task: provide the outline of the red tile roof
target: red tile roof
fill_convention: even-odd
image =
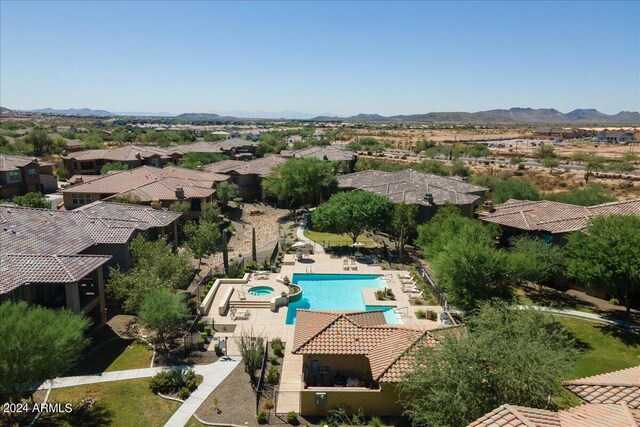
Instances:
[[[257,175],[262,177],[266,176],[279,165],[284,163],[288,160],[283,157],[275,155],[271,155],[247,161],[231,160],[226,160],[208,165],[205,165],[203,168],[208,171],[227,174],[228,173],[234,173],[240,175]]]
[[[499,407],[468,425],[468,427],[565,427],[638,427],[637,420],[626,405],[613,405],[589,404],[557,412],[506,404]]]
[[[65,193],[81,193],[117,195],[134,194],[144,201],[150,201],[154,199],[167,200],[177,200],[175,193],[176,187],[183,187],[187,198],[194,197],[203,198],[211,196],[214,192],[213,188],[217,182],[226,181],[229,177],[221,174],[198,171],[175,167],[160,168],[148,166],[143,166],[129,170],[116,172],[107,174],[93,180],[74,185],[62,191]]]
[[[625,403],[629,408],[636,409],[640,409],[640,366],[630,368],[621,370],[594,376],[563,382],[564,387],[571,391],[584,401],[590,403],[597,403],[610,404]]]
[[[16,282],[25,283],[70,283],[78,281],[108,261],[112,256],[100,255],[71,255],[7,254],[0,257],[0,272],[4,269],[12,270],[13,277],[6,281],[0,277],[0,294],[12,290],[12,284]]]
[[[53,166],[53,163],[45,162],[40,159],[33,157],[14,156],[2,155],[0,153],[0,171],[10,171],[18,169],[23,167],[29,164],[36,164],[40,166]]]
[[[419,345],[436,345],[438,331],[426,331],[387,325],[382,311],[358,312],[354,313],[298,310],[294,337],[293,354],[329,354],[340,355],[344,354],[363,355],[369,359],[373,380],[381,382],[399,382],[406,373],[412,370],[415,365],[415,351]]]
[[[495,206],[495,212],[480,212],[479,216],[482,221],[496,223],[507,227],[530,231],[543,231],[551,233],[563,233],[585,229],[590,219],[598,215],[621,214],[632,214],[640,216],[640,199],[609,203],[588,207],[574,205],[550,201],[524,201],[511,199],[502,204]]]
[[[173,153],[172,151],[156,147],[128,145],[121,147],[106,149],[87,150],[73,153],[63,157],[64,159],[85,160],[127,161],[132,161],[154,157],[169,159]]]

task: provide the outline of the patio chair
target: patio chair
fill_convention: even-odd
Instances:
[[[398,279],[402,281],[403,280],[411,279],[414,277],[409,273],[399,273],[398,275]]]
[[[349,270],[349,260],[347,258],[343,258],[343,270]]]
[[[242,311],[236,311],[232,317],[232,320],[248,320],[250,316],[250,312],[249,310],[246,310]]]
[[[267,271],[256,271],[254,274],[255,278],[258,280],[264,279],[268,279],[269,277],[269,272]]]
[[[352,270],[356,270],[358,269],[357,264],[355,260],[351,259],[350,262],[351,271]]]

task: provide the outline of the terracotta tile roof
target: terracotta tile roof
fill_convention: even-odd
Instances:
[[[236,138],[232,138],[215,142],[214,146],[218,148],[222,151],[229,151],[233,149],[248,148],[253,148],[257,147],[258,143],[259,142],[246,139]]]
[[[612,404],[625,403],[629,408],[636,409],[640,409],[640,366],[630,368],[621,370],[594,376],[563,382],[564,387],[571,391],[584,401],[590,403]]]
[[[468,425],[468,427],[556,427],[638,427],[637,420],[625,405],[613,405],[589,404],[557,412],[506,404],[499,407]]]
[[[469,424],[468,427],[496,427],[500,426],[511,427],[518,427],[522,426],[531,427],[561,427],[560,420],[558,413],[551,411],[524,407],[506,404],[499,407],[475,421]]]
[[[213,188],[217,182],[228,180],[228,176],[219,174],[174,167],[160,168],[148,166],[142,166],[129,170],[116,172],[101,176],[97,179],[71,186],[63,191],[63,193],[95,193],[112,195],[135,194],[145,201],[150,201],[154,199],[167,200],[176,200],[175,189],[180,186],[184,188],[186,197],[207,197],[214,193]]]
[[[87,218],[94,219],[101,219],[106,224],[113,227],[118,226],[134,227],[139,230],[147,230],[154,227],[164,227],[169,225],[175,221],[180,217],[180,213],[162,209],[156,209],[146,206],[115,203],[102,201],[98,201],[73,210],[76,212],[82,212]]]
[[[7,279],[0,277],[0,294],[8,292],[25,283],[67,283],[76,282],[107,262],[112,257],[105,255],[52,255],[30,254],[9,254],[0,256],[0,271],[12,271],[13,275]]]
[[[387,325],[382,311],[357,312],[353,313],[320,311],[298,310],[294,337],[293,354],[349,354],[366,356],[370,363],[373,380],[381,382],[399,382],[406,373],[412,370],[415,365],[415,352],[419,345],[436,345],[438,331],[416,330],[409,328]]]
[[[598,215],[621,214],[634,214],[640,216],[640,199],[609,203],[588,207],[579,206],[551,201],[524,201],[511,199],[502,204],[495,206],[495,212],[479,212],[480,219],[486,222],[496,223],[508,227],[531,231],[543,231],[551,233],[564,233],[584,229],[591,218]]]
[[[208,142],[204,141],[200,141],[192,144],[181,145],[176,147],[169,148],[169,151],[183,154],[190,153],[224,153],[220,146],[217,146],[213,143]]]
[[[23,167],[29,164],[36,164],[40,166],[53,166],[53,164],[48,162],[41,161],[41,159],[30,157],[16,156],[0,155],[0,171],[10,171],[18,169]]]
[[[96,202],[75,211],[64,211],[19,207],[11,205],[0,205],[0,268],[4,269],[0,276],[0,295],[28,282],[62,283],[66,281],[74,281],[88,271],[93,271],[95,263],[104,263],[111,257],[86,258],[82,255],[76,255],[91,247],[101,244],[127,244],[136,231],[167,225],[176,220],[179,214],[172,212],[157,210],[148,207]],[[7,271],[7,264],[12,267]]]
[[[468,183],[456,178],[422,173],[409,169],[397,172],[390,172],[371,170],[342,175],[338,177],[338,186],[342,188],[359,189],[370,191],[386,196],[396,203],[402,202],[410,204],[419,204],[429,206],[432,204],[424,197],[430,193],[433,198],[433,204],[438,205],[449,203],[460,205],[472,204],[480,199],[489,189]]]
[[[281,164],[285,163],[287,159],[281,156],[274,155],[270,155],[264,157],[247,161],[231,160],[226,160],[208,165],[204,165],[203,169],[212,172],[242,175],[257,175],[263,177],[267,175],[276,167]]]
[[[156,147],[151,147],[131,145],[124,146],[110,149],[87,150],[73,153],[63,157],[64,159],[85,160],[127,161],[134,161],[140,159],[147,159],[153,157],[158,157],[168,159],[174,154],[172,151]]]

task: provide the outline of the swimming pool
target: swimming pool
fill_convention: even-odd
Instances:
[[[298,285],[302,290],[301,298],[296,301],[289,303],[287,315],[286,324],[295,324],[297,309],[326,310],[355,311],[362,311],[383,310],[387,323],[392,324],[402,323],[399,315],[393,312],[394,307],[376,306],[366,306],[362,293],[362,288],[384,288],[384,283],[379,275],[353,274],[293,274],[292,283]]]

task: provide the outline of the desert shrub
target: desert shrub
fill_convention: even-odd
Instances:
[[[268,371],[267,376],[267,382],[270,384],[274,385],[278,383],[279,379],[279,374],[278,370],[276,366],[271,366]]]
[[[256,415],[256,419],[259,425],[260,424],[266,424],[267,422],[267,417],[265,412],[263,411],[259,411]]]
[[[287,418],[286,419],[289,424],[294,426],[299,424],[299,421],[296,413],[292,411],[287,414]]]
[[[263,407],[267,410],[269,411],[275,407],[273,400],[267,399],[264,404]]]
[[[196,346],[201,349],[204,349],[205,345],[205,339],[203,338],[199,338],[196,342]]]
[[[207,326],[206,328],[205,326],[205,332],[208,336],[212,335],[212,328],[211,326]]]
[[[372,417],[368,425],[370,426],[368,427],[383,427],[384,425],[380,419],[381,418],[376,417]]]
[[[327,418],[327,424],[332,427],[336,427],[344,425],[351,425],[351,420],[347,413],[345,408],[341,405],[334,408],[335,409],[328,410],[326,414]]]
[[[186,389],[189,394],[198,387],[198,386],[202,381],[202,376],[198,375],[191,369],[176,369],[162,371],[155,375],[150,382],[150,388],[155,393],[181,393],[182,389]]]
[[[425,319],[426,317],[426,311],[422,310],[417,310],[415,313],[417,319]]]
[[[277,356],[271,356],[270,359],[270,363],[273,365],[279,365],[279,360]]]
[[[282,343],[281,342],[279,343],[275,343],[277,344],[272,343],[272,349],[274,354],[278,357],[283,357],[284,355]]]
[[[189,397],[191,393],[189,389],[185,387],[182,387],[178,392],[177,394],[178,398],[185,400]]]
[[[272,348],[277,345],[283,347],[283,343],[281,338],[277,337],[272,339],[271,344]]]

